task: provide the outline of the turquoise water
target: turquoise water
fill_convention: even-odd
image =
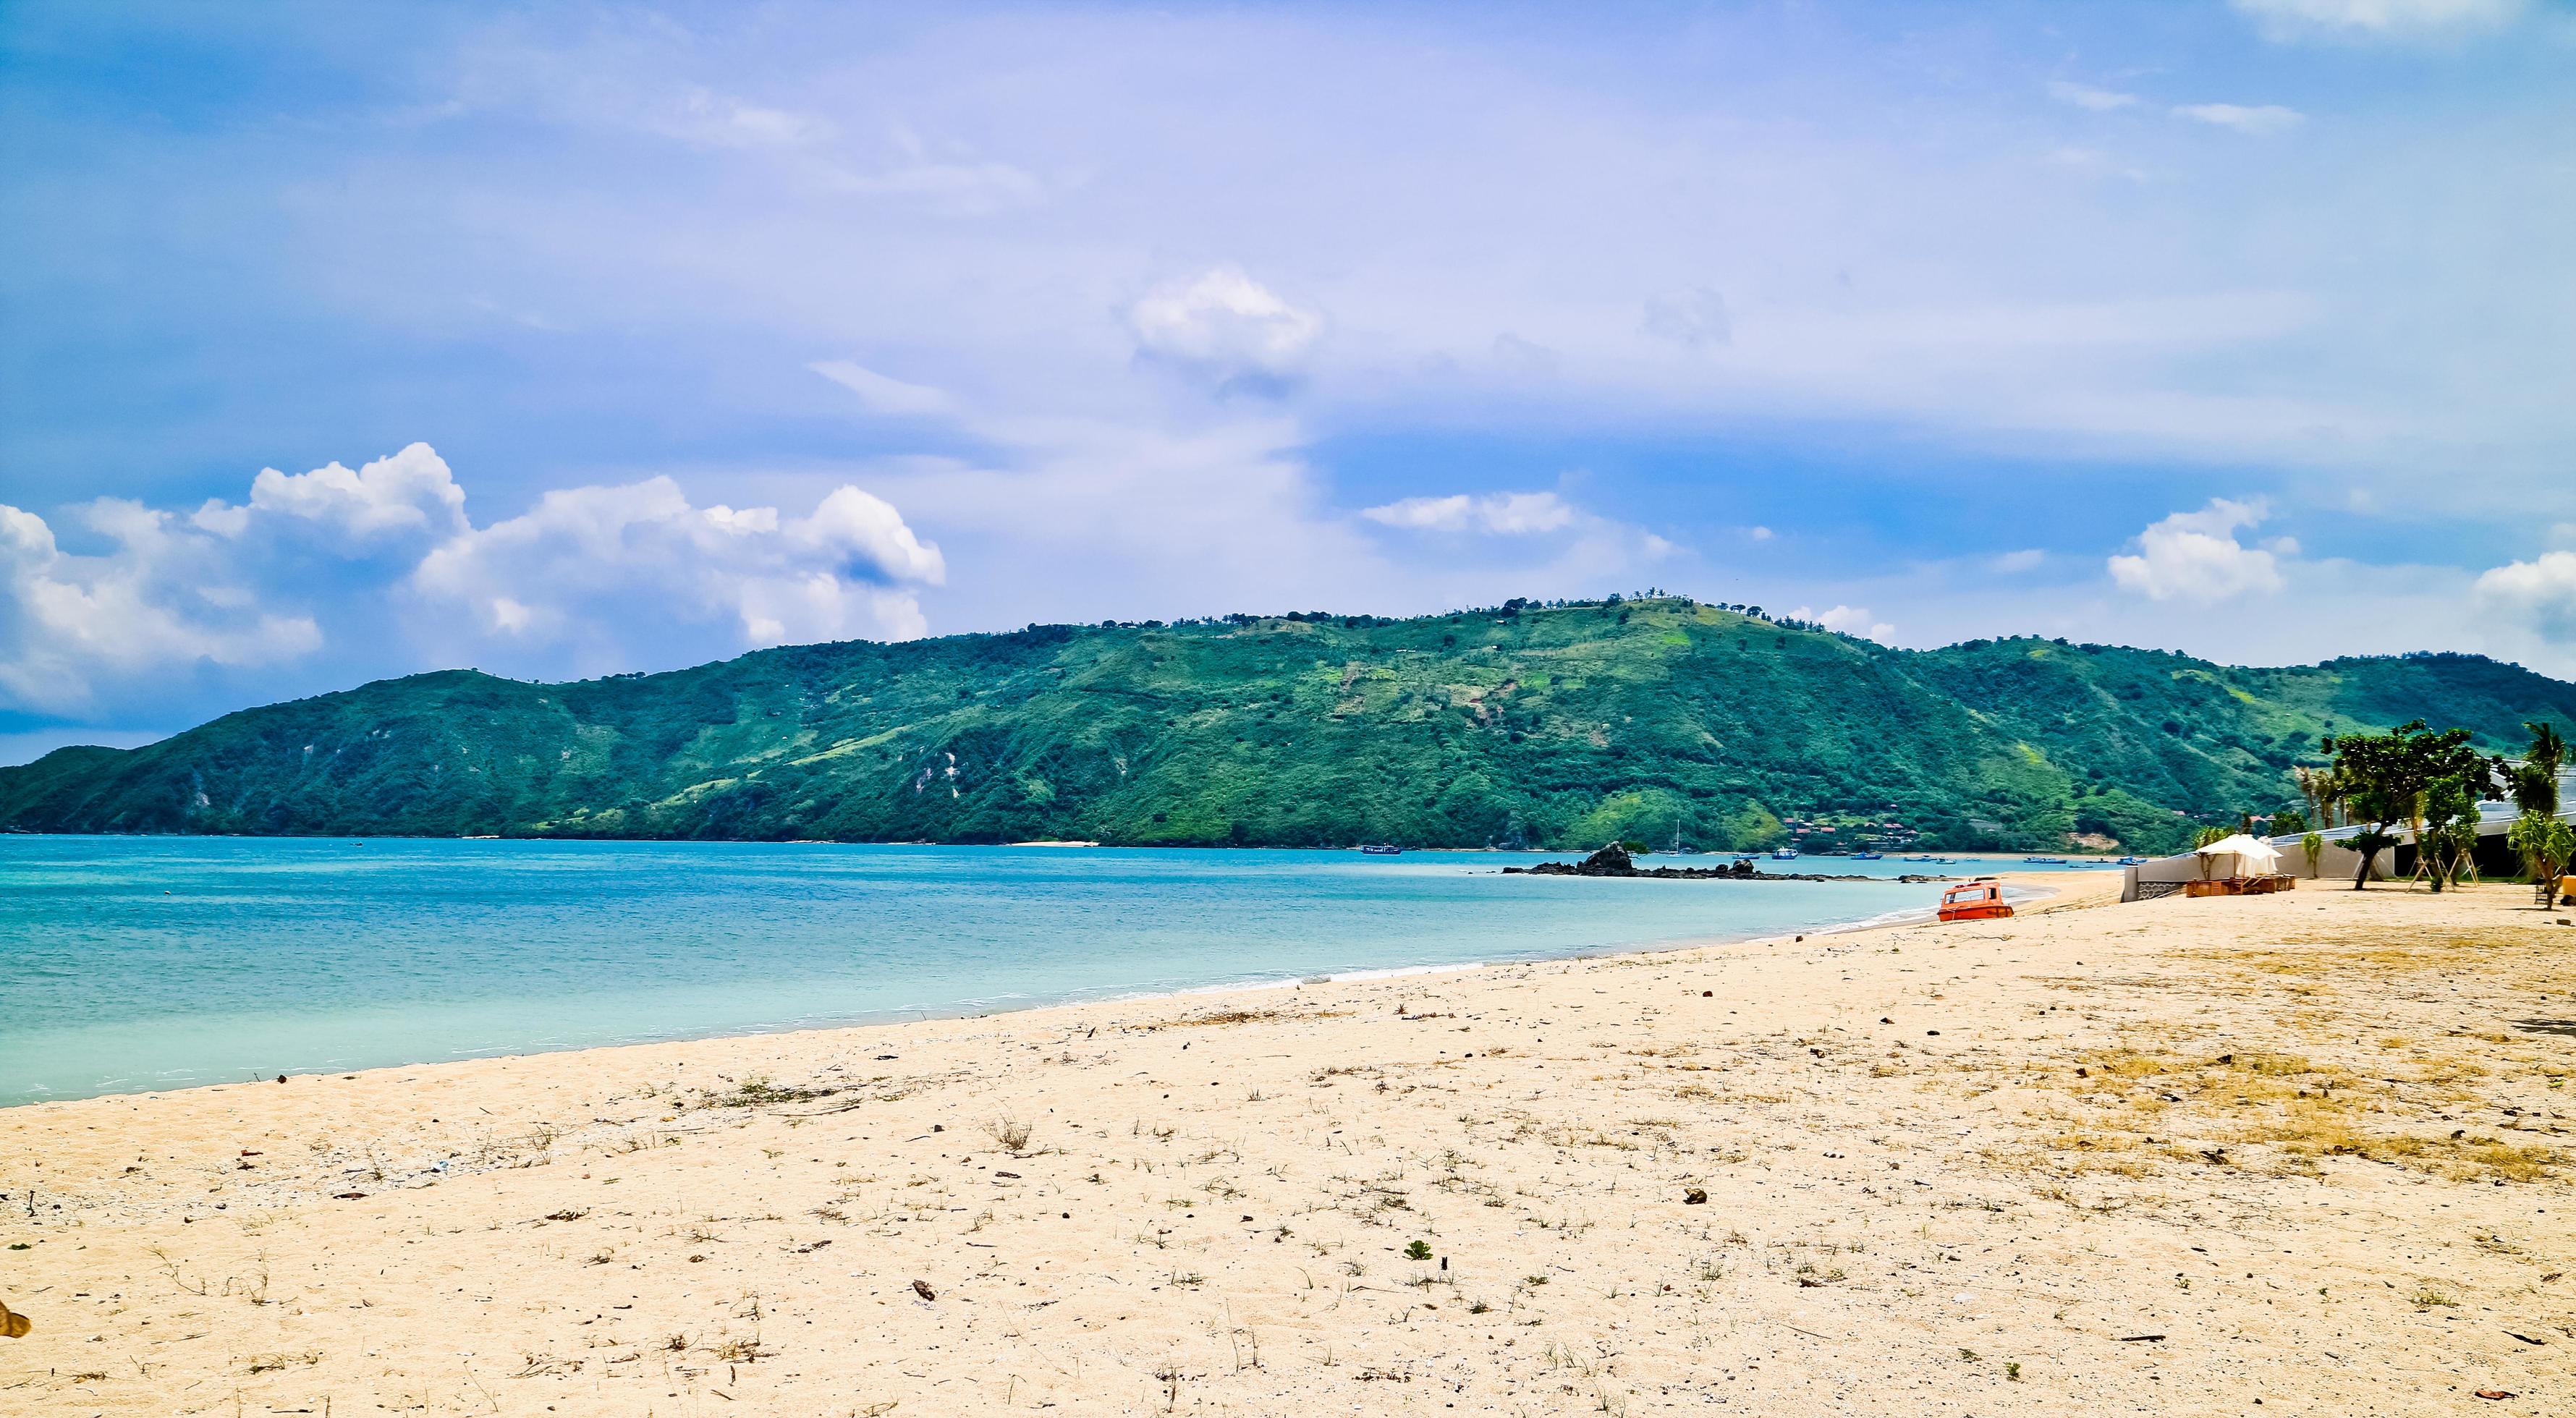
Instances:
[[[875,846],[0,836],[0,1105],[271,1076],[629,1042],[987,1011],[1060,1001],[1255,983],[1326,974],[1582,954],[1657,943],[1769,935],[1930,906],[1938,888],[1889,882],[1735,883],[1504,877],[1496,869],[1541,855]],[[1809,858],[1799,869],[1887,874],[1940,868]]]

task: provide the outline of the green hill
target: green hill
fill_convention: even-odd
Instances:
[[[234,714],[140,750],[66,749],[0,774],[0,828],[31,831],[995,841],[1074,837],[1123,844],[1591,846],[1616,837],[1749,849],[1781,839],[1786,819],[1925,845],[2063,847],[2079,832],[2149,851],[2181,844],[2197,824],[2294,802],[2287,768],[2317,757],[2319,735],[2416,717],[2473,728],[2488,748],[2516,746],[2529,717],[2576,723],[2576,687],[2476,656],[2346,659],[2306,668],[2236,669],[2168,653],[2015,638],[1910,652],[1677,599],[1500,609],[1406,620],[1298,615],[787,647],[677,672],[533,685],[463,670],[426,674]]]

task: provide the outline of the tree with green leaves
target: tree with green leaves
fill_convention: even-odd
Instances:
[[[2419,846],[2419,862],[2424,856],[2424,815],[2427,793],[2436,782],[2453,779],[2483,785],[2489,772],[2487,762],[2469,746],[2471,731],[2459,727],[2433,734],[2419,718],[2383,734],[2346,734],[2338,736],[2336,773],[2345,785],[2345,800],[2364,829],[2346,842],[2360,857],[2353,887],[2364,889],[2378,852],[2399,841],[2388,830],[2402,822],[2410,827]],[[2473,816],[2476,788],[2471,788],[2470,809]]]
[[[2273,814],[2270,825],[2272,837],[2294,836],[2306,833],[2310,826],[2306,813],[2295,807],[2286,807]]]
[[[2559,875],[2576,857],[2576,829],[2551,814],[2526,810],[2507,831],[2508,845],[2521,855],[2539,891],[2543,907],[2555,905]]]
[[[2542,719],[2524,724],[2533,736],[2521,763],[2505,774],[2515,803],[2521,811],[2554,815],[2560,808],[2558,776],[2567,759],[2567,745],[2552,723]]]
[[[2316,825],[2322,829],[2336,826],[2337,810],[2343,795],[2343,786],[2332,767],[2295,766],[2292,771],[2295,780],[2315,815]]]
[[[2309,877],[2313,879],[2318,875],[2320,858],[2327,841],[2321,832],[2310,830],[2302,836],[2300,846],[2306,860]]]
[[[2211,825],[2202,827],[2195,833],[2193,845],[2195,853],[2201,848],[2222,840],[2232,834],[2229,829],[2222,826]],[[2207,855],[2197,855],[2196,864],[2202,881],[2209,880],[2214,866],[2214,858]]]
[[[2418,820],[2418,871],[2427,878],[2435,894],[2456,883],[2462,872],[2472,864],[2480,816],[2477,805],[2485,777],[2482,765],[2476,776],[2453,774],[2434,779],[2425,788]]]

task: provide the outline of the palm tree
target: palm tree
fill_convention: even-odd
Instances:
[[[2536,811],[2554,816],[2559,809],[2558,775],[2568,758],[2568,745],[2550,721],[2528,721],[2525,726],[2533,735],[2521,766],[2509,779],[2517,806],[2527,812]]]
[[[2293,774],[2299,788],[2314,810],[2316,823],[2321,828],[2336,826],[2336,810],[2343,796],[2343,785],[2336,768],[2293,766]]]
[[[2531,873],[2544,907],[2555,905],[2559,873],[2576,855],[2576,828],[2549,814],[2527,810],[2507,831],[2508,844],[2522,856]]]

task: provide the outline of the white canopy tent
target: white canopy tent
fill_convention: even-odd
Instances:
[[[2263,840],[2241,833],[2198,847],[2194,853],[2201,861],[2204,877],[2240,878],[2278,873],[2281,853]],[[2217,870],[2222,864],[2230,869],[2223,872]]]

